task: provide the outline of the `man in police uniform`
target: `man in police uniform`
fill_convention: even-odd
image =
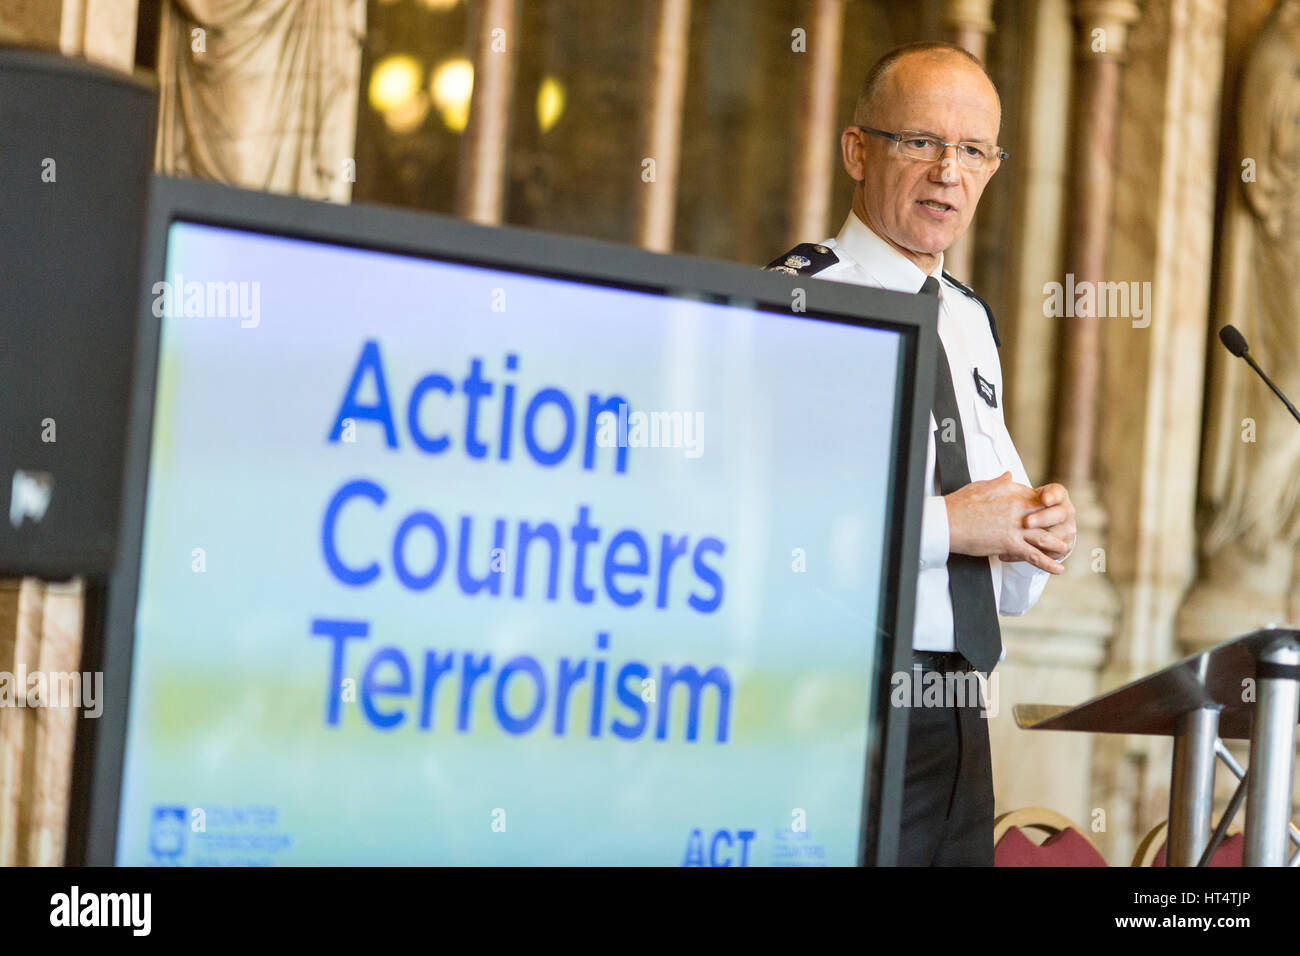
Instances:
[[[1075,542],[1075,511],[1066,489],[1058,483],[1032,487],[1006,428],[997,332],[992,313],[970,288],[943,272],[943,254],[967,229],[984,188],[1006,155],[996,146],[1001,116],[999,95],[979,60],[959,47],[941,42],[903,46],[885,55],[868,73],[851,125],[840,136],[844,166],[856,183],[850,215],[835,239],[800,245],[768,265],[774,271],[938,296],[940,351],[928,446],[917,593],[913,666],[927,673],[991,672],[1003,655],[997,614],[1021,615],[1036,603],[1050,574],[1059,574]],[[899,860],[906,865],[992,865],[993,792],[988,730],[979,702],[946,700],[944,707],[913,706],[910,712]]]

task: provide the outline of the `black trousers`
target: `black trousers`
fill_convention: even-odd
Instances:
[[[993,866],[993,818],[994,802],[987,718],[981,715],[981,700],[960,707],[948,700],[949,706],[912,706],[909,711],[908,741],[901,815],[899,864],[909,866]]]

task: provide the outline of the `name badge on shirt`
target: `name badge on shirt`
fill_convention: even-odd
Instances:
[[[984,379],[976,368],[974,371],[974,378],[978,393],[983,400],[992,408],[997,408],[996,392],[994,383]]]

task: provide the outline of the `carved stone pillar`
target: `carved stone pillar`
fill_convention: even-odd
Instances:
[[[470,116],[461,149],[458,206],[460,215],[473,221],[489,225],[501,224],[503,218],[509,121],[513,82],[515,50],[520,40],[514,28],[517,21],[515,0],[485,0],[479,15],[477,49]]]
[[[1072,318],[1054,318],[1062,361],[1052,393],[1057,396],[1052,466],[1042,478],[1066,484],[1077,509],[1078,538],[1064,574],[1050,581],[1037,606],[1027,615],[1002,622],[1009,657],[1003,666],[1002,697],[1009,705],[1020,702],[1075,703],[1096,694],[1106,649],[1114,633],[1121,604],[1108,575],[1105,511],[1096,480],[1098,394],[1102,363],[1100,318],[1086,306]],[[1100,283],[1107,278],[1114,171],[1115,122],[1120,110],[1121,65],[1128,28],[1137,18],[1137,5],[1127,0],[1077,0],[1073,3],[1075,56],[1073,121],[1064,130],[1026,118],[1026,137],[1057,132],[1070,169],[1064,270],[1078,281]],[[995,787],[1001,812],[1020,803],[1008,794],[1046,791],[1081,826],[1107,826],[1093,813],[1091,759],[1095,740],[1059,734],[1046,739],[1016,730],[1008,713],[993,728],[996,745],[1011,755]],[[1037,767],[1054,767],[1047,778],[1060,781],[1059,790],[1046,786]],[[1038,310],[1043,315],[1049,286],[1039,284]],[[1045,281],[1074,287],[1066,276],[1053,275]],[[1036,24],[1041,30],[1061,20],[1044,19],[1041,10]],[[1050,399],[1040,391],[1037,404],[1038,418]],[[1093,835],[1105,846],[1107,830],[1097,829]],[[1022,228],[1034,229],[1033,220],[1020,219]],[[1044,347],[1051,336],[1039,335],[1036,341]],[[1025,747],[1034,749],[1033,761],[1023,754]],[[1019,374],[1029,371],[1021,360]]]
[[[1206,359],[1206,402],[1198,507],[1199,575],[1177,616],[1177,653],[1189,654],[1271,622],[1295,622],[1300,614],[1300,552],[1294,519],[1294,477],[1300,456],[1300,427],[1247,365],[1220,347],[1213,334],[1225,324],[1234,324],[1246,337],[1256,357],[1283,391],[1295,395],[1300,377],[1295,364],[1296,294],[1293,273],[1297,244],[1294,179],[1300,170],[1296,152],[1288,147],[1298,91],[1300,0],[1234,0],[1227,12],[1219,185],[1218,234],[1215,239],[1216,286],[1205,332],[1211,350]],[[1226,773],[1215,782],[1219,807],[1228,799]],[[1228,743],[1242,763],[1250,761],[1246,742]]]
[[[1059,365],[1051,479],[1067,485],[1077,510],[1078,539],[1064,576],[1047,588],[1038,617],[1053,615],[1069,622],[1068,631],[1103,639],[1111,635],[1120,606],[1107,574],[1106,510],[1098,492],[1096,473],[1099,394],[1102,363],[1102,327],[1095,296],[1070,298],[1064,318],[1059,316]],[[1070,161],[1070,217],[1067,225],[1064,288],[1099,288],[1107,279],[1115,169],[1115,128],[1120,109],[1121,70],[1129,27],[1138,19],[1138,5],[1130,0],[1075,0],[1073,7],[1076,29],[1072,122],[1066,146]]]
[[[787,237],[788,246],[807,241],[818,241],[839,228],[829,222],[829,207],[837,156],[838,130],[836,126],[844,8],[844,0],[809,0],[805,58],[807,77],[797,136],[797,153],[790,232]]]
[[[1065,317],[1059,317],[1057,397],[1054,422],[1053,463],[1048,477],[1067,485],[1077,510],[1078,540],[1063,577],[1049,585],[1036,616],[1070,622],[1062,630],[1104,641],[1113,633],[1120,603],[1107,575],[1107,517],[1096,479],[1097,437],[1102,355],[1102,327],[1095,296],[1070,299]],[[1064,288],[1099,288],[1106,282],[1114,186],[1116,121],[1120,111],[1120,86],[1128,29],[1138,18],[1138,5],[1130,0],[1075,0],[1073,7],[1076,29],[1072,122],[1066,146],[1070,161],[1070,215],[1067,225]]]
[[[992,17],[993,0],[945,0],[943,14],[944,29],[948,40],[961,46],[983,61],[987,51],[987,39],[995,29]],[[965,282],[973,282],[973,260],[976,223],[973,222],[967,232],[944,253],[944,269],[952,275]]]
[[[1037,481],[1048,474],[1054,433],[1050,413],[1056,394],[1055,368],[1043,358],[1054,355],[1059,324],[1044,308],[1044,285],[1063,276],[1067,181],[1073,133],[1069,113],[1074,33],[1069,0],[1044,0],[1026,5],[1018,45],[1019,68],[1015,80],[1021,93],[1015,140],[1009,144],[1013,159],[999,173],[1010,181],[1010,207],[1005,225],[1000,231],[1007,245],[1003,283],[1008,299],[997,316],[999,327],[1006,326],[1000,357],[1004,375],[1007,422],[1031,480]]]
[[[1075,9],[1079,41],[1076,56],[1072,186],[1072,217],[1065,264],[1077,287],[1080,282],[1105,282],[1114,178],[1115,125],[1119,109],[1121,68],[1128,28],[1138,17],[1138,7],[1132,0],[1076,0]],[[1087,301],[1080,297],[1074,318],[1065,319],[1055,445],[1055,472],[1059,478],[1080,491],[1094,492],[1097,408],[1101,370],[1101,323],[1094,298]]]
[[[654,46],[648,86],[649,108],[646,118],[638,198],[636,240],[638,244],[653,251],[669,251],[673,244],[680,156],[681,117],[689,49],[691,0],[655,0],[651,21]]]
[[[48,701],[37,707],[0,707],[0,865],[59,865],[63,862],[72,763],[77,721],[84,718],[76,707],[54,706]],[[84,588],[80,580],[55,585],[29,578],[0,581],[0,670],[10,674],[67,674],[80,671]]]
[[[1043,356],[1051,354],[1058,321],[1045,315],[1043,287],[1062,276],[1067,167],[1074,135],[1069,123],[1070,53],[1075,40],[1068,0],[1043,0],[1027,5],[1017,43],[1020,51],[1018,139],[1010,145],[1015,157],[1002,174],[1013,177],[1012,202],[1005,231],[1010,248],[1005,286],[1010,292],[1002,358],[1010,427],[1032,481],[1046,478],[1051,422],[1048,413],[1057,388],[1051,368],[1044,370]],[[1089,735],[1032,733],[1017,728],[1011,709],[1016,702],[1078,702],[1094,696],[1114,615],[1091,616],[1069,601],[1074,587],[1069,575],[1049,581],[1043,599],[1028,615],[1001,620],[1008,657],[998,669],[1000,709],[990,722],[997,812],[1033,805],[1050,807],[1087,828],[1093,821],[1090,789],[1093,740]],[[1067,567],[1079,560],[1086,572],[1089,549],[1082,541]]]
[[[1196,489],[1207,327],[1213,260],[1218,133],[1227,0],[1143,0],[1141,21],[1128,37],[1130,52],[1122,81],[1122,110],[1116,133],[1115,199],[1107,279],[1149,283],[1144,317],[1103,317],[1104,368],[1100,383],[1098,472],[1109,519],[1107,574],[1121,598],[1123,612],[1102,680],[1106,690],[1152,671],[1182,656],[1175,639],[1175,615],[1194,571]],[[1098,739],[1094,792],[1097,806],[1107,812],[1113,862],[1131,855],[1137,841],[1167,816],[1170,748],[1165,738],[1104,736]]]
[[[1102,646],[1113,638],[1121,604],[1110,579],[1106,511],[1096,480],[1098,405],[1102,365],[1102,323],[1094,298],[1072,299],[1064,317],[1058,315],[1058,370],[1051,477],[1069,487],[1077,512],[1078,539],[1064,576],[1050,584],[1037,614],[1068,622],[1070,632],[1089,634]],[[1115,170],[1115,136],[1121,106],[1120,88],[1129,27],[1138,19],[1138,5],[1130,0],[1074,0],[1075,46],[1069,154],[1069,198],[1063,283],[1066,289],[1096,287],[1107,280]],[[1115,839],[1116,823],[1127,833],[1131,800],[1120,800],[1117,807],[1100,806],[1105,828],[1093,836],[1115,864],[1131,851],[1125,839]],[[1110,743],[1104,737],[1094,740],[1094,762]],[[1110,683],[1104,674],[1099,677],[1099,689]]]
[[[134,65],[138,0],[0,0],[0,37],[59,51],[67,56],[83,58],[129,73]]]

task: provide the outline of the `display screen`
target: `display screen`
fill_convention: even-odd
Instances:
[[[900,332],[715,301],[176,221],[169,228],[164,280],[153,287],[160,334],[116,848],[117,863],[202,865],[459,864],[834,865],[857,863],[870,799],[864,785],[871,748],[879,748],[877,628],[882,616],[902,385]]]

